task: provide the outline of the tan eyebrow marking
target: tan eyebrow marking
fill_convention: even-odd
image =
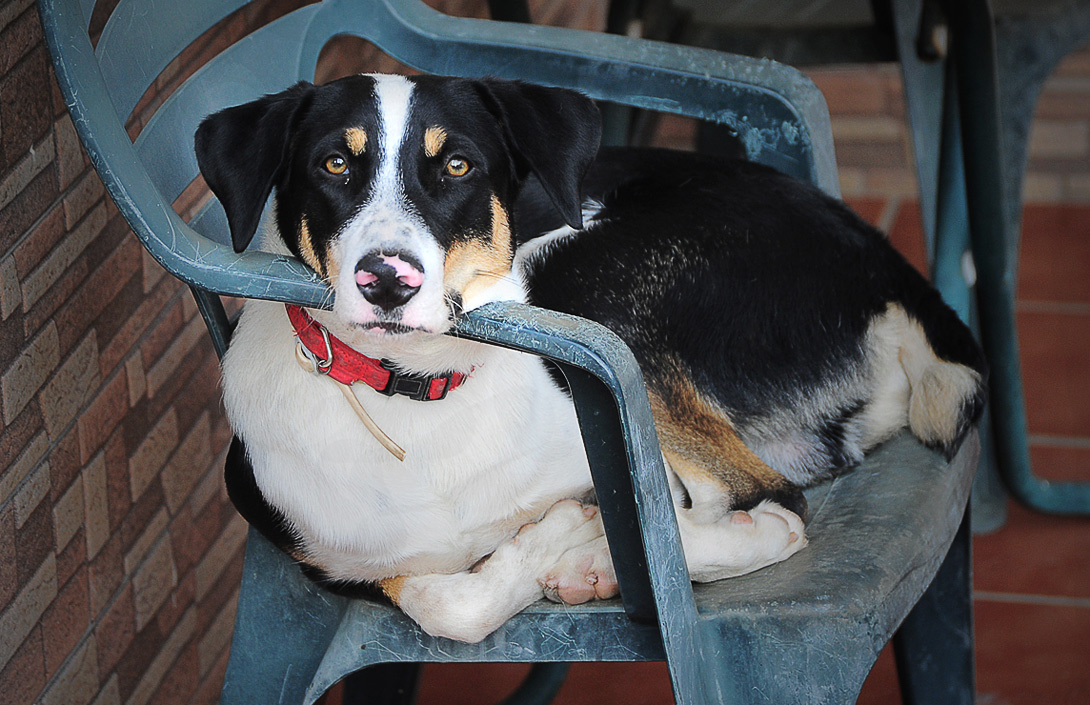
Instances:
[[[314,249],[313,243],[305,215],[300,222],[300,235],[299,239],[300,251],[305,262],[320,275],[324,277],[321,264]]]
[[[429,157],[434,157],[438,155],[446,141],[447,137],[446,131],[441,127],[438,126],[428,127],[424,134],[424,145],[425,155]]]
[[[365,149],[367,141],[367,134],[365,130],[359,127],[353,127],[347,129],[345,133],[345,138],[350,151],[355,156],[359,156]]]

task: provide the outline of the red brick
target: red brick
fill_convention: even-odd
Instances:
[[[194,696],[191,705],[218,705],[230,652],[229,648],[225,649],[216,662],[211,671],[207,674]]]
[[[79,443],[78,434],[74,428],[61,437],[54,447],[50,455],[51,499],[55,502],[71,484],[82,468],[79,456]]]
[[[14,314],[5,320],[0,320],[0,370],[6,370],[22,353],[30,337],[25,335],[23,327],[23,316]]]
[[[10,503],[0,511],[0,611],[2,611],[19,590],[20,585],[16,560],[15,533],[15,516],[14,503]]]
[[[131,506],[129,512],[115,531],[120,537],[123,553],[128,553],[134,544],[150,523],[164,503],[164,499],[161,487],[158,483],[153,483]]]
[[[200,684],[199,673],[198,643],[195,639],[181,653],[164,677],[162,682],[150,701],[156,705],[186,705]]]
[[[42,634],[40,628],[35,628],[0,672],[0,684],[2,684],[4,703],[11,705],[31,705],[46,683]]]
[[[211,407],[218,408],[221,397],[220,386],[220,370],[219,361],[213,349],[209,338],[204,335],[193,353],[197,367],[187,380],[175,403],[178,415],[178,428],[188,428],[203,413]]]
[[[183,311],[179,299],[172,301],[169,307],[161,318],[148,333],[140,348],[146,368],[150,368],[168,348],[184,325]]]
[[[155,395],[148,399],[149,403],[147,409],[151,419],[158,418],[165,410],[169,406],[173,404],[182,396],[189,393],[188,387],[190,378],[200,366],[209,349],[210,343],[207,336],[203,336],[182,358],[172,373],[156,391]],[[188,429],[182,430],[180,425],[180,431],[182,435],[188,434]]]
[[[52,125],[52,90],[48,55],[43,44],[39,45],[0,79],[0,123],[4,128],[0,136],[0,172],[5,171],[28,151],[30,147],[43,137]]]
[[[83,255],[88,259],[91,269],[96,269],[111,256],[121,243],[134,238],[123,218],[106,205],[113,201],[107,199],[91,211],[102,223],[99,233],[87,246]]]
[[[57,581],[62,584],[70,579],[78,569],[85,567],[87,560],[86,533],[82,526],[75,534],[64,550],[57,557]]]
[[[171,633],[186,611],[194,603],[196,585],[194,574],[190,573],[179,580],[177,585],[157,613],[155,619],[158,623],[160,632],[164,634]]]
[[[0,252],[6,252],[33,223],[50,208],[57,196],[55,165],[51,164],[46,167],[6,206],[0,210]],[[3,135],[7,133],[7,127],[0,118],[0,125],[4,125]]]
[[[123,560],[120,538],[117,534],[112,534],[89,564],[89,585],[91,608],[92,614],[99,614],[114,596],[124,579]]]
[[[51,505],[49,501],[42,501],[36,508],[21,527],[16,529],[15,542],[18,571],[18,582],[20,586],[31,578],[54,547],[53,527]]]
[[[116,294],[109,300],[104,302],[100,313],[93,323],[99,341],[111,341],[128,325],[147,296],[143,291],[142,256],[137,250],[138,271],[126,279],[121,280]],[[124,361],[117,356],[103,354],[100,358],[100,367],[103,375],[109,375]],[[124,355],[129,356],[130,350],[125,349]],[[108,348],[114,349],[114,346],[107,343]]]
[[[28,404],[12,423],[0,429],[0,458],[4,459],[4,470],[12,459],[18,458],[20,454],[37,433],[42,429],[43,423],[40,409],[37,404]],[[4,471],[0,468],[0,477]]]
[[[203,632],[226,603],[236,599],[241,582],[245,545],[243,544],[233,558],[229,560],[225,568],[211,589],[204,595],[199,604],[199,630]]]
[[[0,35],[0,75],[6,73],[35,46],[43,40],[42,29],[35,10],[31,7],[7,26]]]
[[[809,72],[811,78],[825,97],[831,115],[863,115],[886,114],[889,110],[887,85],[882,75],[872,70],[839,70],[817,70]]]
[[[15,249],[13,253],[20,279],[25,278],[49,253],[66,234],[63,209],[58,205],[49,210],[39,223],[34,227],[28,235]]]
[[[57,311],[69,302],[90,271],[87,260],[83,258],[79,258],[68,267],[52,285],[34,304],[25,316],[25,328],[29,334],[52,320]],[[66,335],[66,340],[71,341],[72,335]],[[68,351],[62,349],[62,354]]]
[[[131,240],[123,241],[106,261],[99,265],[86,279],[67,305],[58,311],[56,317],[61,338],[61,348],[65,349],[84,336],[89,326],[97,319],[128,281],[135,279],[141,268],[142,261],[139,244]],[[104,377],[110,371],[103,371]]]
[[[156,622],[152,620],[146,627],[135,635],[117,663],[115,670],[118,676],[119,690],[122,702],[127,701],[143,675],[158,654],[166,638],[159,630]]]
[[[98,451],[129,410],[128,399],[127,376],[123,374],[115,374],[113,378],[109,379],[78,420],[81,458],[85,464]]]
[[[60,591],[42,617],[41,623],[43,632],[47,674],[55,673],[69,653],[73,650],[90,626],[88,581],[86,568],[76,573]]]
[[[171,298],[178,295],[183,285],[172,277],[163,277],[158,284],[140,300],[138,308],[128,317],[110,340],[103,339],[100,360],[103,369],[113,370],[125,356],[130,354],[138,341]]]
[[[126,426],[132,418],[131,413],[126,419],[126,423],[122,424],[107,443],[105,456],[106,464],[106,487],[110,530],[116,530],[130,510],[132,501],[129,489],[128,462],[128,456],[125,435]]]
[[[100,680],[105,681],[116,666],[135,637],[135,622],[133,596],[131,584],[126,584],[116,599],[96,623],[95,630],[98,647],[99,668]]]
[[[179,575],[186,576],[200,558],[208,542],[203,541],[203,535],[197,531],[189,506],[184,506],[173,518],[170,525],[170,534],[174,559]]]

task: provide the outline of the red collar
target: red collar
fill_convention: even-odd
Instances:
[[[444,398],[447,393],[464,383],[469,375],[459,372],[452,372],[445,375],[435,376],[405,374],[395,371],[387,361],[375,359],[365,356],[333,336],[301,307],[293,304],[286,304],[286,308],[297,338],[315,364],[315,370],[345,385],[361,382],[388,396],[401,395],[422,401],[438,400]]]

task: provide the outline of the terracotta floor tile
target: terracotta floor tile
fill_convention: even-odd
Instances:
[[[499,702],[515,690],[530,670],[530,666],[526,664],[477,663],[473,664],[425,664],[421,670],[417,705],[486,705]]]
[[[1050,445],[1031,445],[1031,460],[1034,473],[1039,478],[1056,482],[1090,482],[1090,448],[1083,442],[1078,446],[1069,447]]]
[[[985,601],[978,600],[975,605],[978,690],[978,702],[999,705],[1084,705],[1090,701],[1090,606],[1072,607]]]
[[[888,644],[882,652],[865,682],[858,699],[856,705],[892,705],[901,702],[899,686],[892,645]]]
[[[1024,211],[1023,234],[1019,265],[1018,298],[1024,300],[1090,303],[1090,242],[1090,206],[1029,204]]]
[[[1027,409],[1027,417],[1031,433],[1084,437],[1090,436],[1090,315],[1029,311],[1020,311],[1017,317]]]
[[[974,538],[974,585],[976,591],[1090,599],[1090,518],[1046,516],[1033,512],[1011,502],[1007,522],[998,532]],[[1086,635],[1090,644],[1090,631]],[[1090,657],[1090,645],[1086,654]]]

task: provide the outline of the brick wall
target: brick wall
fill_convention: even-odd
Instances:
[[[222,487],[222,455],[230,437],[219,404],[217,362],[190,293],[144,254],[88,165],[56,87],[33,0],[0,1],[0,418],[0,700],[9,705],[37,702],[60,705],[216,702],[231,633],[245,527],[229,505]],[[168,90],[208,43],[240,33],[278,12],[284,3],[268,2],[239,14],[165,73],[156,90]]]
[[[893,65],[813,69],[808,72],[825,95],[829,104],[843,193],[853,197],[916,197],[917,190],[899,68]],[[1090,203],[1090,45],[1066,56],[1046,82],[1040,95],[1030,135],[1029,156],[1023,192],[1026,202],[1045,202]]]

